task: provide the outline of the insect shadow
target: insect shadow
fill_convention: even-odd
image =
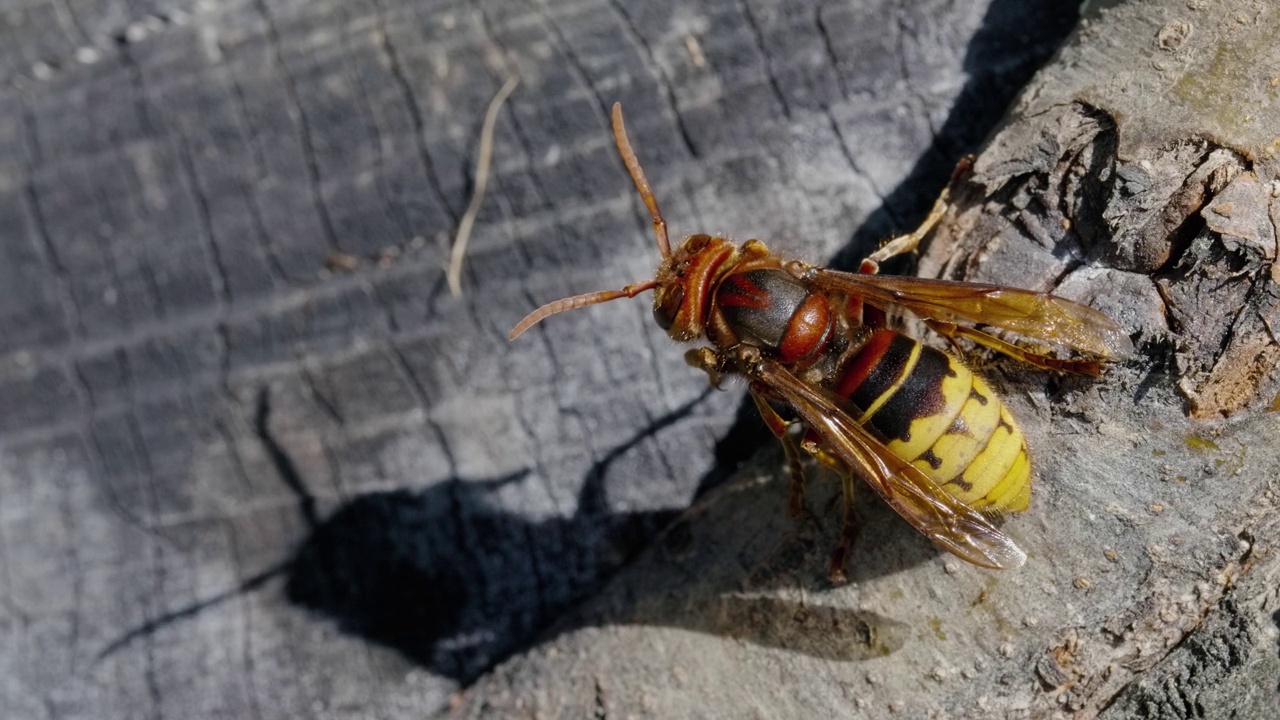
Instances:
[[[492,479],[452,478],[424,489],[370,493],[354,498],[315,525],[287,567],[285,587],[287,600],[334,620],[341,629],[391,648],[437,673],[468,683],[548,630],[556,634],[584,625],[627,623],[667,625],[716,634],[730,634],[749,641],[837,659],[852,659],[884,653],[884,620],[848,609],[810,609],[804,623],[787,623],[798,608],[765,592],[745,598],[732,594],[746,582],[764,590],[777,585],[777,571],[800,584],[825,589],[825,551],[833,543],[839,523],[808,519],[797,529],[763,565],[763,575],[750,580],[742,567],[672,584],[638,585],[625,604],[609,611],[581,614],[569,624],[552,625],[646,547],[666,527],[664,548],[679,548],[684,537],[717,518],[686,518],[672,525],[680,513],[673,510],[619,512],[608,509],[602,488],[611,463],[667,426],[676,424],[706,397],[705,393],[640,431],[594,464],[585,477],[574,515],[534,521],[501,507],[495,500],[502,487],[528,479],[528,470]],[[781,482],[755,490],[773,524],[791,527],[792,521],[784,516],[785,490]],[[676,613],[654,612],[652,598],[675,591],[695,593],[701,600]],[[903,539],[921,552],[899,554],[911,565],[933,554],[929,542],[907,535]],[[831,642],[829,627],[844,625],[865,642]],[[750,615],[780,618],[776,624],[735,622]]]
[[[752,502],[768,510],[731,502],[717,507],[744,510],[787,528],[762,527],[759,536],[784,538],[757,578],[748,579],[741,566],[696,579],[637,586],[628,603],[605,612],[575,613],[571,622],[554,625],[665,531],[663,549],[685,556],[689,534],[719,521],[713,516],[677,521],[680,510],[621,512],[609,508],[604,491],[610,468],[655,434],[678,424],[712,393],[711,389],[655,420],[591,465],[582,482],[576,510],[571,516],[536,520],[501,506],[497,496],[504,488],[532,477],[528,470],[488,479],[450,478],[427,487],[361,494],[323,516],[294,460],[269,430],[272,406],[269,386],[259,392],[254,426],[277,475],[296,497],[296,509],[308,532],[291,557],[229,589],[128,629],[97,653],[101,660],[158,631],[284,579],[284,598],[335,623],[343,631],[396,650],[407,659],[464,685],[539,637],[584,626],[626,623],[674,626],[837,659],[855,659],[885,652],[883,621],[858,611],[806,609],[805,622],[792,622],[800,608],[762,592],[746,598],[734,594],[745,582],[759,590],[793,583],[825,588],[824,550],[832,544],[838,524],[810,519],[796,526],[783,512],[786,494],[781,481],[768,488],[753,488]],[[654,612],[652,598],[693,592],[700,599],[677,612]],[[854,643],[831,641],[831,626],[849,627]],[[909,534],[904,539],[929,553],[930,544]],[[778,623],[745,623],[747,617],[779,618]],[[733,468],[721,465],[707,476],[727,475]],[[783,467],[780,453],[772,464]]]
[[[614,513],[605,505],[602,485],[610,465],[630,449],[688,414],[706,394],[661,418],[595,463],[587,473],[573,516],[534,520],[502,507],[496,496],[505,486],[527,480],[528,469],[493,479],[451,478],[424,489],[368,493],[352,499],[315,526],[290,563],[285,587],[288,600],[334,620],[343,630],[373,640],[442,675],[467,683],[524,645],[630,559],[678,513],[666,510]]]

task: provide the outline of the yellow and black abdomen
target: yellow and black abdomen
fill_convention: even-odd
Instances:
[[[973,508],[1011,512],[1026,510],[1030,500],[1030,464],[1023,434],[1000,399],[987,384],[956,359],[891,330],[880,330],[845,364],[834,390],[862,411],[858,421],[882,436],[891,452],[911,462],[955,498]]]

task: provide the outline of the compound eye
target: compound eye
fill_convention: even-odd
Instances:
[[[664,330],[669,330],[673,325],[684,300],[684,289],[679,285],[673,285],[659,289],[655,296],[654,315],[656,323]]]

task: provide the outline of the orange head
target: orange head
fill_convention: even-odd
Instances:
[[[655,289],[654,314],[656,322],[674,339],[685,341],[697,339],[703,334],[711,302],[711,294],[723,269],[728,268],[736,250],[730,241],[724,238],[700,234],[690,235],[674,252],[670,246],[666,224],[660,213],[655,197],[626,136],[620,104],[615,102],[612,111],[613,132],[620,154],[651,215],[662,261],[653,279],[631,284],[619,290],[600,291],[554,301],[535,310],[518,323],[508,335],[511,340],[547,317],[562,312],[625,297],[633,297],[646,290]]]
[[[688,237],[670,256],[665,258],[655,277],[654,316],[657,323],[674,339],[682,341],[695,340],[703,334],[710,309],[711,295],[721,275],[721,270],[730,266],[729,262],[737,252],[732,243],[724,238],[701,234],[696,234]]]

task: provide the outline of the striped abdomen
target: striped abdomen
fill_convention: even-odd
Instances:
[[[876,431],[896,455],[908,460],[957,499],[975,508],[1017,512],[1027,508],[1030,500],[1030,465],[1023,434],[992,389],[956,359],[894,331],[880,330],[848,361],[834,389],[863,411],[858,421]]]

